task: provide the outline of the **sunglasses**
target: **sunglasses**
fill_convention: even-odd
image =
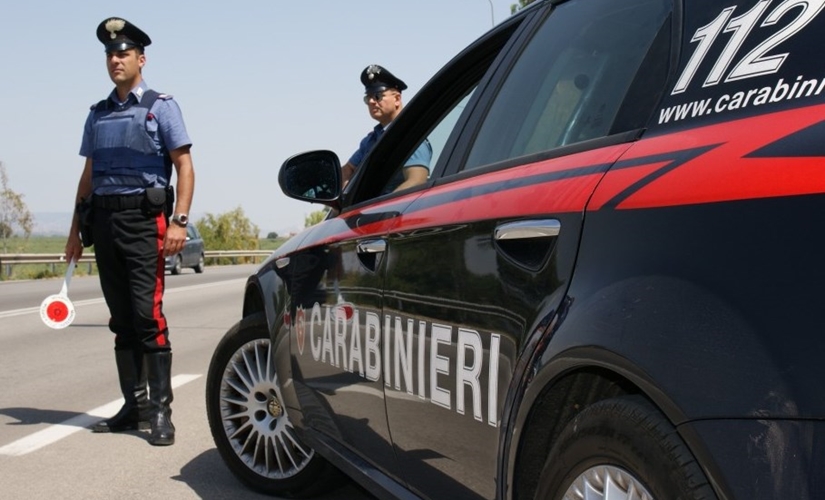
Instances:
[[[381,101],[385,96],[389,92],[390,96],[396,94],[396,92],[387,91],[381,91],[370,93],[364,94],[363,100],[365,104],[369,104],[371,99],[377,103]]]

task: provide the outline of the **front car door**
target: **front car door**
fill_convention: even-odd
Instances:
[[[286,321],[293,330],[290,343],[292,383],[296,400],[290,404],[290,415],[314,446],[320,441],[324,447],[361,464],[362,469],[374,468],[403,484],[405,475],[397,460],[386,418],[387,403],[385,390],[397,381],[397,365],[386,346],[396,341],[386,335],[394,328],[384,310],[384,291],[387,261],[387,246],[401,215],[411,203],[431,186],[433,181],[401,192],[386,194],[387,188],[400,173],[405,162],[393,162],[393,158],[406,159],[426,140],[433,154],[429,167],[432,173],[443,171],[445,152],[450,151],[463,123],[462,116],[473,100],[482,79],[517,31],[519,22],[509,22],[485,38],[479,49],[458,58],[444,70],[454,84],[444,88],[424,87],[415,100],[428,103],[421,119],[399,117],[363,163],[347,187],[343,211],[313,228],[295,251],[283,260],[279,273],[289,285],[289,316]],[[413,143],[404,124],[434,123],[423,138]],[[382,145],[393,137],[402,139],[388,148]]]
[[[357,449],[370,468],[374,467],[386,474],[393,474],[395,461],[386,420],[380,347],[383,276],[381,272],[382,260],[376,257],[381,252],[368,242],[384,234],[397,215],[393,206],[378,204],[319,223],[310,231],[300,248],[282,260],[280,272],[288,283],[289,307],[287,322],[293,331],[290,344],[292,383],[296,401],[291,404],[290,415],[297,427],[305,432],[308,439],[317,441],[335,453],[348,453],[348,449]]]

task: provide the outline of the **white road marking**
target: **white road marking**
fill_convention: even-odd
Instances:
[[[114,401],[67,420],[59,424],[54,425],[13,442],[0,448],[0,455],[13,456],[22,456],[54,443],[74,433],[91,426],[102,418],[107,418],[115,414],[124,403],[124,398]],[[200,378],[202,374],[181,374],[172,377],[172,385],[173,389]]]
[[[204,284],[194,285],[166,289],[164,295],[172,294],[211,287],[241,283],[245,283],[248,280],[245,278],[223,281]],[[33,307],[0,312],[0,319],[34,313],[40,313],[40,304],[36,307]],[[72,301],[73,306],[76,308],[80,306],[105,303],[103,298],[90,299],[79,301]]]
[[[36,307],[0,312],[0,319],[28,314],[31,313],[40,312],[40,306]],[[103,297],[98,299],[92,299],[74,302],[72,300],[72,305],[76,307],[86,305],[104,303]]]

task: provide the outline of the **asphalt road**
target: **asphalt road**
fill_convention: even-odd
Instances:
[[[200,276],[189,270],[178,276],[168,276],[164,308],[169,322],[173,349],[173,421],[177,429],[175,446],[157,448],[148,444],[146,431],[117,434],[93,434],[87,429],[102,416],[110,416],[121,406],[114,361],[112,334],[107,330],[108,314],[96,277],[73,277],[68,295],[77,310],[73,324],[62,330],[52,330],[41,323],[39,307],[44,298],[59,292],[63,279],[0,282],[0,499],[240,499],[273,498],[256,494],[239,482],[226,468],[214,446],[206,417],[204,396],[206,372],[215,345],[227,329],[240,318],[243,283],[255,266],[208,267]],[[325,499],[368,500],[372,497],[352,485],[319,498]]]

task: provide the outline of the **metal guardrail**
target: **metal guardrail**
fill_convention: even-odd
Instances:
[[[0,269],[4,270],[6,276],[11,276],[12,272],[12,266],[19,265],[33,265],[42,264],[54,266],[60,264],[65,264],[64,253],[50,253],[48,254],[0,254]],[[224,258],[234,259],[247,258],[252,258],[255,262],[259,262],[269,256],[273,252],[270,250],[217,250],[215,251],[204,251],[204,257],[206,261]],[[96,261],[93,253],[85,253],[79,260],[78,264],[88,264],[90,273],[92,264]]]

